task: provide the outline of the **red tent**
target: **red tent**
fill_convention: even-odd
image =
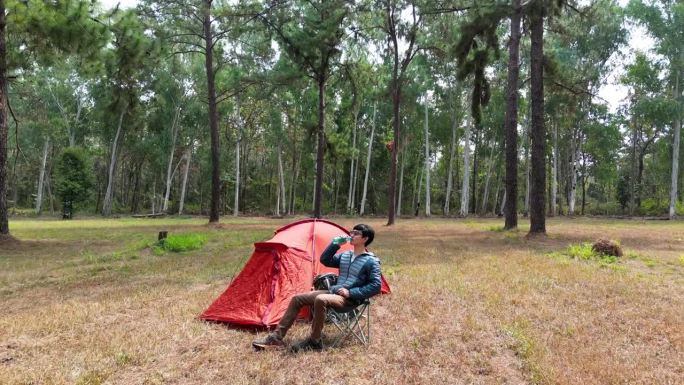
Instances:
[[[347,234],[348,230],[330,221],[318,219],[305,219],[284,226],[276,230],[274,236],[268,241],[255,243],[255,250],[243,269],[224,292],[201,314],[200,319],[225,322],[238,326],[246,326],[267,327],[276,325],[283,316],[291,297],[295,294],[311,290],[313,279],[318,274],[329,272],[337,273],[337,269],[325,267],[320,262],[320,255],[330,243],[333,237]],[[390,289],[383,276],[382,281],[382,293],[389,293]],[[351,244],[344,244],[339,251],[351,250]]]

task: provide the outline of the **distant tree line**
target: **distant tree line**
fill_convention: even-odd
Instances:
[[[516,229],[519,215],[530,216],[532,233],[544,233],[547,215],[684,215],[680,151],[684,73],[684,3],[670,0],[633,0],[624,8],[612,0],[586,2],[537,0],[527,1],[330,0],[300,1],[141,0],[135,9],[105,9],[93,1],[0,1],[0,233],[9,234],[8,218],[14,215],[58,214],[69,219],[74,212],[108,216],[147,213],[207,215],[212,223],[222,215],[386,215],[389,225],[402,216],[505,215],[505,228]],[[597,93],[616,69],[628,95],[614,112]],[[641,25],[657,44],[652,52],[635,52],[627,57],[628,30]]]

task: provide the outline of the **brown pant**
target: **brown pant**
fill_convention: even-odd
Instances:
[[[287,311],[279,323],[274,332],[275,335],[281,338],[285,336],[295,320],[298,314],[303,306],[311,306],[313,315],[312,329],[310,338],[313,340],[320,340],[325,320],[325,315],[327,307],[340,308],[351,305],[351,302],[339,295],[334,294],[330,294],[325,290],[320,290],[299,294],[294,296],[289,303]]]

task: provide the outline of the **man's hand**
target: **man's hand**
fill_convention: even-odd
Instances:
[[[336,294],[337,294],[345,298],[348,298],[350,294],[348,289],[344,288],[341,288],[337,290]]]

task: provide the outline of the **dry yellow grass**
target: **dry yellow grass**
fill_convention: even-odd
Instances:
[[[373,249],[380,257],[393,293],[373,302],[373,340],[368,350],[354,344],[317,353],[254,352],[249,343],[260,334],[200,321],[195,317],[224,290],[230,277],[252,252],[252,242],[265,239],[286,220],[254,219],[226,220],[225,226],[205,227],[202,220],[136,221],[13,222],[14,235],[22,241],[0,244],[0,384],[508,384],[683,384],[684,372],[684,222],[650,222],[552,219],[548,223],[548,238],[525,240],[525,232],[496,232],[501,220],[400,220],[396,227],[384,227],[384,220],[367,220],[378,230]],[[156,256],[143,246],[163,227],[173,232],[205,232],[210,239],[202,251]],[[627,255],[615,264],[576,260],[557,254],[572,244],[595,241],[598,237],[619,240]],[[297,324],[287,340],[304,338],[309,325]],[[350,226],[358,219],[339,219],[340,224]]]

